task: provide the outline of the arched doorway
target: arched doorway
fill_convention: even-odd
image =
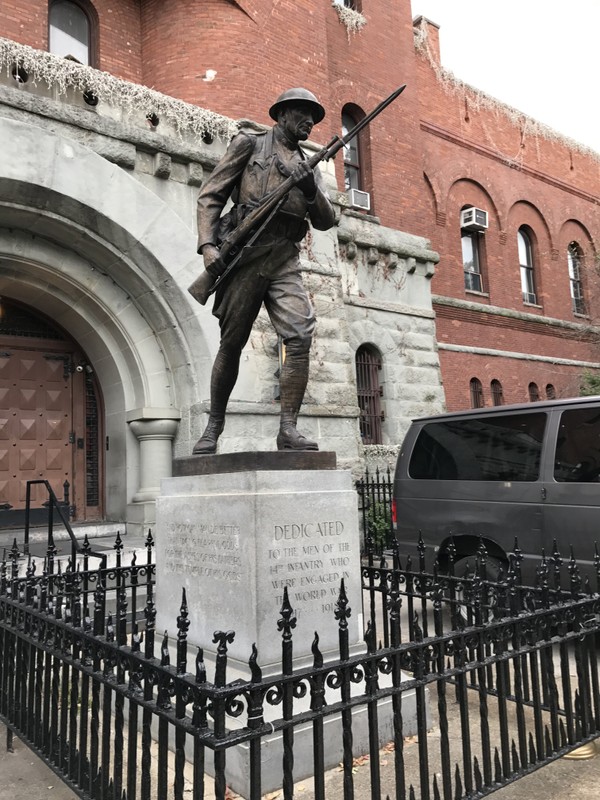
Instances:
[[[59,327],[35,310],[17,302],[0,297],[0,527],[13,527],[23,523],[27,481],[47,479],[57,497],[67,504],[70,518],[75,522],[96,521],[103,517],[103,425],[102,402],[92,366],[76,343]],[[32,524],[42,523],[47,512],[41,505],[48,499],[45,487],[32,486]]]

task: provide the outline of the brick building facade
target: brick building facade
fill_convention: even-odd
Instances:
[[[600,229],[600,157],[450,77],[439,64],[438,27],[424,19],[412,21],[409,0],[364,3],[364,16],[339,13],[347,5],[327,0],[203,0],[72,0],[4,0],[0,13],[0,123],[6,145],[0,157],[0,296],[56,325],[93,371],[102,442],[94,464],[106,477],[102,484],[103,508],[88,513],[139,525],[150,519],[160,477],[169,473],[171,452],[185,456],[200,431],[207,408],[209,368],[217,345],[216,323],[185,292],[201,265],[194,243],[194,202],[204,175],[213,167],[238,119],[268,125],[267,109],[282,89],[303,83],[317,94],[328,114],[313,134],[321,144],[363,116],[397,86],[407,83],[406,91],[360,136],[357,148],[323,168],[339,221],[332,232],[310,234],[302,253],[302,268],[319,317],[305,414],[309,433],[337,452],[341,464],[357,469],[375,453],[391,459],[412,416],[449,409],[578,393],[582,372],[600,367],[594,332],[597,246]],[[277,344],[265,319],[260,318],[244,358],[222,445],[225,450],[272,447],[276,420]],[[51,45],[49,15],[73,13],[87,18],[89,33],[85,60],[98,72],[45,55]],[[485,211],[485,227],[461,229],[461,212],[472,207]],[[355,189],[356,206],[370,200],[368,213],[350,203],[347,187]],[[82,454],[73,460],[83,485]],[[0,332],[0,350],[15,344]]]

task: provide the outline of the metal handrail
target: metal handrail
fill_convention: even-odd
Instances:
[[[78,541],[68,519],[64,514],[63,507],[57,497],[48,480],[44,479],[27,480],[26,487],[26,496],[24,542],[24,554],[29,555],[29,539],[31,504],[31,486],[43,484],[48,492],[48,548],[53,544],[54,511],[55,509],[70,538],[71,544],[71,556],[74,564],[77,554],[86,554],[101,559],[101,569],[106,568],[106,554],[96,552],[88,548],[84,550]]]

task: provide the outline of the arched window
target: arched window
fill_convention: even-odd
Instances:
[[[497,379],[493,379],[490,385],[493,405],[496,406],[502,405],[504,403],[502,383]]]
[[[550,400],[556,399],[556,391],[554,385],[550,384],[547,384],[545,389],[546,393],[546,398]]]
[[[357,395],[360,412],[360,431],[363,444],[382,444],[382,430],[381,423],[384,418],[381,406],[381,399],[383,391],[380,381],[380,374],[382,367],[382,361],[380,353],[373,347],[363,344],[356,352]]]
[[[338,5],[344,6],[353,10],[360,11],[360,3],[356,0],[334,0],[335,4]]]
[[[521,284],[523,301],[527,303],[536,304],[537,302],[534,275],[533,253],[531,239],[525,228],[520,228],[517,234]]]
[[[483,235],[478,231],[461,228],[461,241],[465,289],[469,291],[482,292],[483,290],[482,272],[483,250]]]
[[[345,189],[347,192],[351,189],[363,190],[364,186],[360,153],[360,134],[352,139],[343,149]],[[345,106],[342,112],[342,132],[344,136],[357,124],[364,115],[353,107]]]
[[[484,408],[484,400],[483,389],[482,384],[480,380],[476,378],[472,378],[470,382],[470,390],[471,408]]]
[[[528,388],[529,398],[531,402],[536,402],[540,400],[540,395],[538,385],[534,382],[530,382]]]
[[[583,251],[576,242],[571,242],[567,249],[567,256],[571,298],[573,312],[579,314],[586,314],[581,276],[581,268],[583,260]]]
[[[91,15],[86,9],[88,3],[74,2],[67,0],[52,0],[49,7],[49,51],[54,54],[65,57],[70,57],[85,65],[94,65],[93,48],[93,20]]]

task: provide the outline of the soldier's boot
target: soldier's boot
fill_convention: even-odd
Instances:
[[[239,353],[230,353],[221,346],[214,362],[211,375],[211,402],[208,423],[201,437],[193,448],[192,455],[207,455],[216,453],[218,440],[224,428],[226,410],[231,392],[237,379],[239,364]]]
[[[282,415],[280,428],[276,441],[278,450],[305,451],[318,451],[319,447],[317,442],[309,439],[297,430],[295,419],[287,418],[287,415]]]
[[[201,437],[192,450],[192,455],[206,455],[216,453],[218,440],[224,428],[224,415],[215,415],[210,413],[208,423]]]
[[[319,449],[317,442],[309,439],[297,430],[297,419],[304,395],[308,379],[309,360],[308,349],[310,345],[310,339],[300,343],[300,347],[296,347],[294,341],[288,342],[285,361],[281,372],[280,383],[281,411],[280,429],[276,439],[277,450],[306,451],[315,451]]]

